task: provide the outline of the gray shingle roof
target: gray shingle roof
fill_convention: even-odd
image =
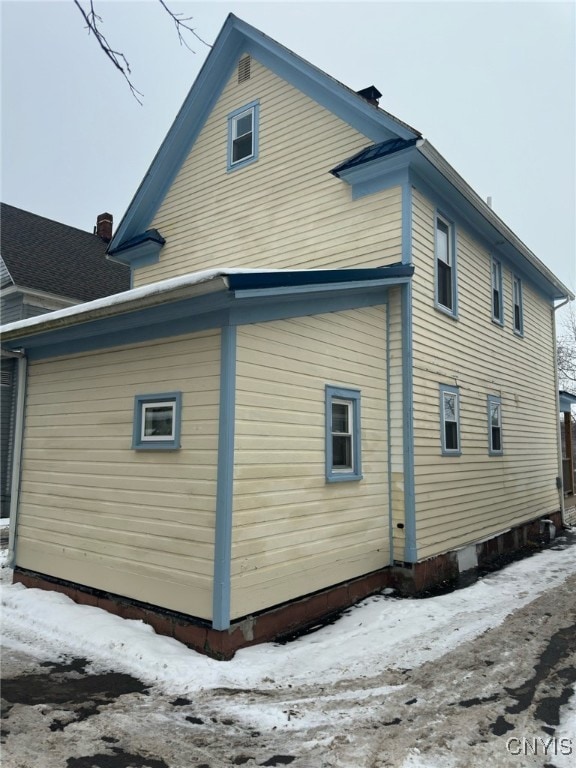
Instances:
[[[130,270],[126,266],[108,261],[105,256],[108,243],[93,234],[37,215],[1,202],[0,207],[0,252],[14,284],[20,288],[38,290],[85,302],[130,289]]]

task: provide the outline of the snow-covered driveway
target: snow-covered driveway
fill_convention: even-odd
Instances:
[[[238,765],[288,765],[313,768],[481,768],[493,766],[573,766],[576,754],[576,551],[573,534],[551,548],[486,577],[466,589],[424,600],[407,600],[384,594],[367,600],[335,623],[285,646],[270,644],[241,650],[231,662],[219,662],[203,657],[172,639],[159,636],[141,622],[125,620],[92,607],[76,605],[62,595],[10,585],[2,587],[6,716],[2,766],[9,768],[211,768]]]

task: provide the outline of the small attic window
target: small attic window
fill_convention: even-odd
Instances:
[[[244,82],[250,79],[251,73],[251,55],[245,55],[239,60],[238,67],[238,83]]]

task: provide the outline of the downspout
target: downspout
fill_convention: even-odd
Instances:
[[[219,425],[215,533],[214,558],[212,627],[217,630],[229,629],[230,624],[231,602],[231,563],[234,459],[236,381],[236,326],[227,325],[222,328],[221,343]]]
[[[405,545],[404,558],[405,562],[414,563],[418,560],[415,503],[415,496],[413,398],[413,327],[412,304],[413,300],[412,281],[402,286],[401,295],[402,339],[402,377],[403,399],[402,405],[403,421],[403,459],[404,481]],[[412,264],[412,240],[413,212],[412,187],[409,175],[402,186],[402,264]]]
[[[19,505],[19,497],[21,473],[23,435],[24,431],[25,405],[27,374],[27,359],[23,352],[14,352],[11,356],[17,357],[17,389],[16,412],[13,451],[13,458],[11,487],[9,537],[8,566],[13,568],[15,564],[17,531],[17,520]]]
[[[557,437],[557,449],[558,467],[557,486],[558,490],[562,525],[566,527],[563,481],[563,469],[561,439],[560,417],[559,404],[559,386],[557,356],[556,321],[556,311],[570,302],[570,298],[568,297],[558,305],[553,307],[551,313],[552,321],[553,343],[553,361],[556,409]]]

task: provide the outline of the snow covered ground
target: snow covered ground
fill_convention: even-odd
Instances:
[[[192,651],[173,639],[160,636],[140,621],[122,619],[93,607],[77,605],[63,595],[10,584],[10,570],[3,567],[2,616],[4,653],[38,660],[81,657],[91,661],[91,671],[112,670],[127,673],[151,686],[157,697],[184,697],[211,712],[236,724],[237,731],[255,729],[300,756],[293,766],[315,766],[421,768],[497,765],[536,765],[573,766],[576,753],[576,699],[572,682],[572,696],[560,709],[559,723],[543,731],[538,721],[505,715],[515,729],[498,734],[497,718],[511,711],[505,691],[522,690],[522,682],[529,680],[545,641],[576,622],[576,547],[561,539],[556,546],[483,578],[470,587],[425,600],[397,599],[392,592],[365,600],[333,624],[286,645],[269,644],[243,649],[229,662],[217,662]],[[555,739],[546,762],[542,762],[543,744],[537,757],[524,755],[524,739]],[[215,745],[210,766],[228,765]],[[173,757],[169,768],[194,766]],[[424,752],[421,744],[426,728],[429,734]],[[574,646],[569,663],[574,667]]]

